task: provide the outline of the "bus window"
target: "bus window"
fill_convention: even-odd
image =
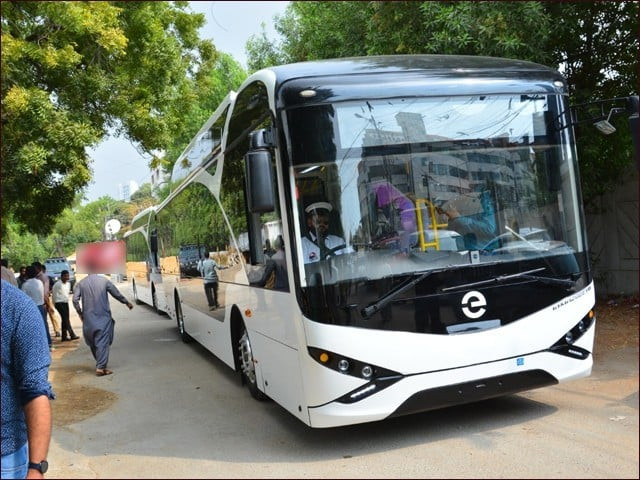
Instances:
[[[265,86],[259,81],[243,90],[237,97],[236,104],[229,123],[229,137],[227,141],[232,147],[226,152],[220,196],[221,201],[229,215],[237,251],[234,253],[243,261],[248,281],[251,285],[275,289],[275,274],[271,259],[276,252],[275,248],[278,237],[283,245],[281,211],[279,205],[272,212],[260,213],[249,213],[246,202],[245,156],[249,149],[249,133],[259,129],[269,129],[272,125]],[[280,199],[275,175],[273,181],[273,189],[276,199]],[[275,163],[272,169],[275,173]]]

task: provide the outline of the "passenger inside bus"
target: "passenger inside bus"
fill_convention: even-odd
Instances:
[[[437,208],[438,213],[447,215],[448,221],[448,228],[457,232],[463,236],[465,248],[469,250],[480,250],[482,246],[486,244],[496,236],[496,224],[495,211],[489,190],[485,190],[475,195],[462,195],[451,201],[449,201]]]
[[[406,252],[409,248],[411,234],[415,234],[417,231],[415,204],[408,195],[403,193],[394,186],[386,181],[380,181],[373,184],[371,188],[375,196],[375,202],[377,209],[377,215],[374,236],[377,245],[383,244],[390,239],[397,237],[399,249]]]
[[[352,251],[341,237],[329,233],[330,223],[329,214],[333,209],[332,205],[327,202],[322,201],[312,203],[305,208],[307,226],[308,232],[301,238],[304,262],[305,264],[314,263],[324,259],[331,255],[338,255]]]

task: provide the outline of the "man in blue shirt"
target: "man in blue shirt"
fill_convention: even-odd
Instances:
[[[220,307],[218,300],[218,278],[216,270],[220,268],[213,258],[214,257],[210,254],[199,266],[198,268],[203,278],[204,288],[209,308],[210,311]]]
[[[42,478],[47,469],[46,459],[50,442],[52,422],[50,400],[55,398],[47,376],[51,360],[42,318],[34,302],[25,294],[2,279],[1,284],[1,450],[1,478]]]

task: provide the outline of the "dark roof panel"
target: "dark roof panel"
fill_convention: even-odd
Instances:
[[[445,72],[449,71],[453,75],[458,75],[461,70],[490,71],[498,75],[505,72],[513,72],[534,71],[551,73],[556,71],[543,65],[526,61],[503,58],[475,56],[439,55],[390,55],[384,56],[357,57],[312,61],[283,65],[269,68],[274,71],[279,83],[294,78],[318,76],[325,76],[372,73],[390,73],[404,71],[420,71],[425,70]]]

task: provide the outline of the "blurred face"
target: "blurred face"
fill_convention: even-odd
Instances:
[[[319,236],[326,237],[328,233],[329,221],[328,214],[324,213],[318,213],[310,216],[308,220],[309,228],[313,231]]]
[[[26,267],[21,267],[20,270],[20,276],[26,276]]]
[[[69,279],[70,276],[69,273],[65,273],[61,275],[61,281],[64,283],[66,283]]]

